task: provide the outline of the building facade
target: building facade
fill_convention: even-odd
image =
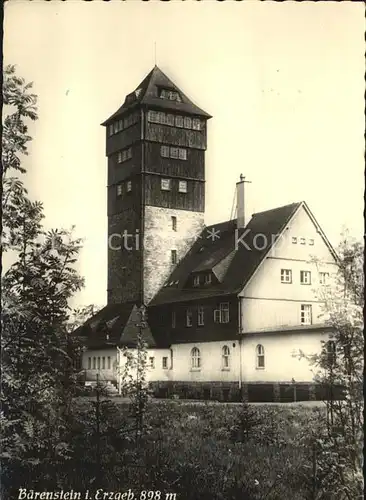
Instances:
[[[227,399],[283,399],[295,386],[301,399],[312,397],[314,372],[308,362],[295,355],[300,351],[310,354],[318,352],[331,333],[326,321],[319,291],[330,284],[337,269],[337,256],[306,203],[300,202],[257,213],[246,222],[244,207],[244,178],[237,183],[237,213],[235,219],[207,227],[204,223],[205,201],[205,153],[207,145],[207,125],[210,115],[196,105],[156,66],[134,91],[127,96],[122,106],[105,122],[108,166],[108,304],[78,332],[85,338],[87,348],[82,358],[87,380],[95,380],[97,374],[120,385],[123,361],[120,355],[123,346],[134,351],[138,332],[142,333],[148,345],[148,377],[157,395],[179,394],[184,397]],[[139,307],[146,308],[146,321],[138,318]]]

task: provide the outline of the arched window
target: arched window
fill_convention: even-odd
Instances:
[[[225,345],[222,349],[222,368],[225,369],[229,369],[230,367],[230,351],[229,347]]]
[[[196,369],[201,367],[201,361],[200,350],[196,347],[194,347],[191,351],[191,367]]]
[[[329,340],[326,345],[326,347],[327,361],[329,365],[333,365],[335,363],[336,359],[336,345],[335,341],[331,340]]]
[[[263,369],[265,366],[265,356],[264,349],[263,345],[259,344],[256,348],[256,368],[259,369]]]

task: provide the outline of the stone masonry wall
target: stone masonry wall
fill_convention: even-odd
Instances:
[[[145,206],[144,233],[144,301],[147,305],[154,296],[163,285],[175,267],[171,262],[171,250],[177,250],[177,263],[184,257],[202,230],[204,225],[204,214],[199,212],[195,212],[173,209]],[[177,229],[175,232],[172,227],[172,216],[177,217]]]

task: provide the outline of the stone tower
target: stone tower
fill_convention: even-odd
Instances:
[[[122,106],[102,124],[106,127],[106,153],[108,160],[108,304],[131,302],[147,304],[164,284],[172,269],[186,253],[203,228],[205,203],[205,152],[207,144],[206,125],[210,116],[191,101],[156,65],[138,87],[126,97]]]

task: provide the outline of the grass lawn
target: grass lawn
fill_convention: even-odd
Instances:
[[[104,450],[103,478],[108,491],[135,490],[157,490],[165,493],[175,493],[177,500],[209,499],[242,500],[304,500],[310,497],[313,479],[311,436],[317,434],[323,424],[325,412],[324,403],[252,404],[244,408],[242,404],[206,402],[155,400],[150,401],[144,421],[145,432],[136,445],[134,433],[126,430],[134,424],[129,415],[129,406],[125,399],[112,398],[116,405],[113,418],[103,422],[105,429],[115,429],[115,436]],[[80,408],[91,405],[89,398],[83,398],[78,401]],[[117,462],[120,473],[115,473],[113,467]],[[119,439],[117,454],[115,449]],[[117,457],[111,462],[112,455]]]

